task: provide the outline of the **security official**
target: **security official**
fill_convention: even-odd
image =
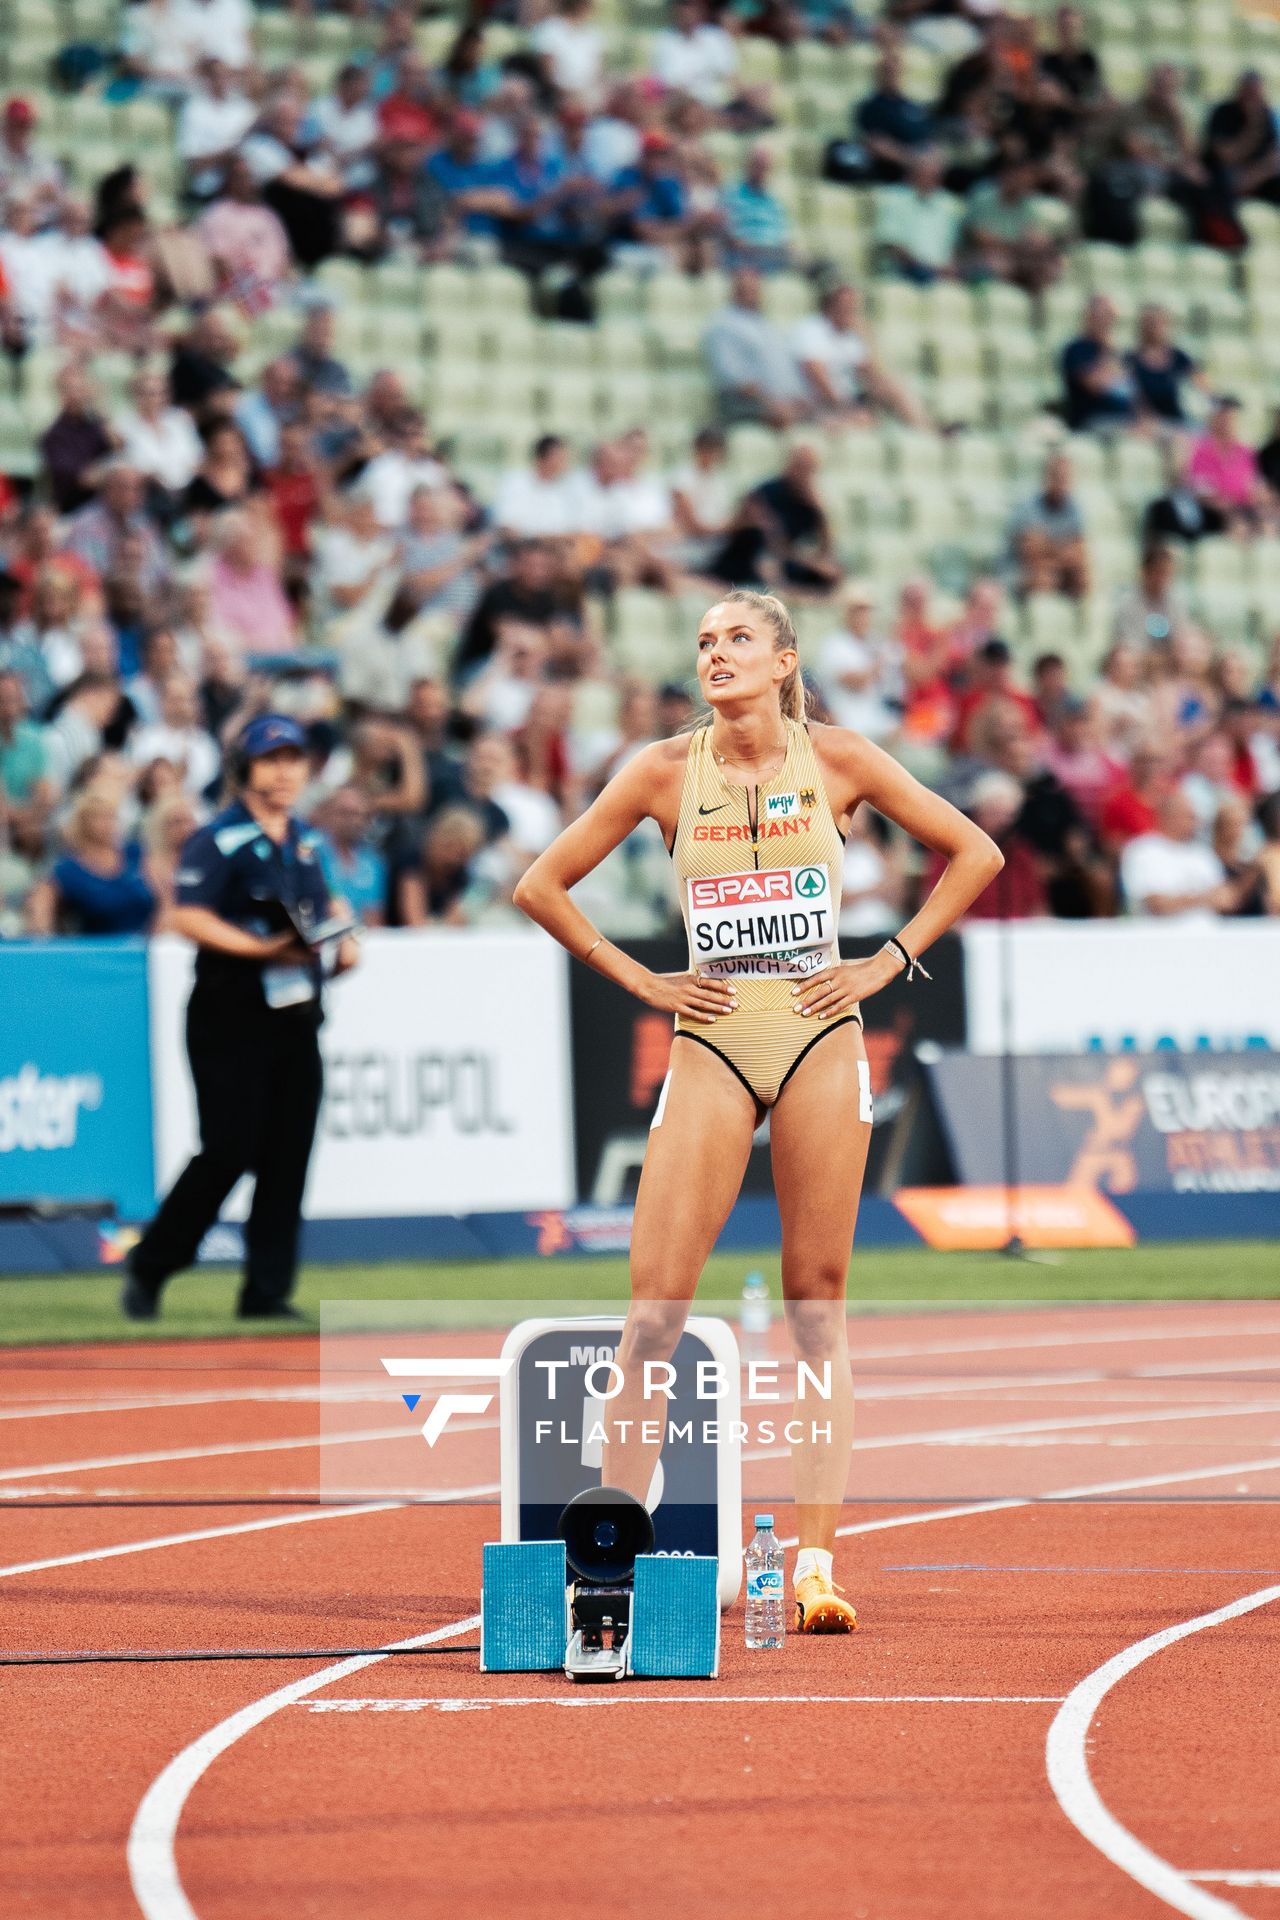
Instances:
[[[202,1142],[130,1256],[122,1309],[132,1320],[155,1318],[161,1289],[171,1274],[190,1265],[229,1192],[246,1171],[257,1177],[246,1233],[246,1264],[238,1310],[241,1318],[300,1317],[290,1305],[305,1181],[321,1099],[321,961],[309,933],[323,933],[334,908],[319,865],[317,840],[292,814],[308,774],[303,731],[292,719],[265,714],[248,723],[230,757],[230,773],[240,797],[190,838],[182,851],[174,906],[165,924],[197,945],[194,987],[187,1008],[186,1036]],[[336,944],[336,972],[356,963],[357,943],[347,934]]]

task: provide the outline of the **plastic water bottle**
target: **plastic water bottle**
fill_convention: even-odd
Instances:
[[[763,1359],[768,1355],[770,1323],[769,1290],[764,1274],[756,1269],[746,1275],[741,1295],[740,1323],[743,1355],[749,1359]]]
[[[774,1532],[774,1522],[772,1513],[757,1513],[754,1517],[756,1531],[746,1551],[745,1562],[747,1580],[745,1642],[749,1650],[781,1650],[784,1644],[784,1552]]]

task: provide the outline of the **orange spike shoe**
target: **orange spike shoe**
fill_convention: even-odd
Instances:
[[[857,1618],[853,1606],[840,1596],[845,1591],[820,1571],[814,1570],[797,1581],[795,1587],[795,1631],[804,1634],[827,1634],[852,1632],[857,1628]]]

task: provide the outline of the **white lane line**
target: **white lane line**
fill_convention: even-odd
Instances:
[[[1194,1881],[1205,1881],[1243,1887],[1280,1888],[1280,1871],[1225,1869],[1221,1870],[1211,1870],[1185,1871],[1185,1878]]]
[[[199,1920],[180,1882],[174,1850],[177,1823],[189,1793],[214,1760],[257,1725],[316,1690],[338,1682],[385,1658],[388,1652],[427,1646],[479,1628],[480,1616],[476,1614],[367,1655],[352,1656],[278,1688],[223,1720],[177,1754],[153,1781],[137,1809],[127,1842],[127,1865],[134,1894],[146,1920]]]
[[[1274,1337],[1280,1340],[1280,1321],[1274,1318],[1267,1321],[1164,1330],[1142,1327],[1034,1335],[1023,1338],[1011,1333],[997,1337],[968,1341],[922,1342],[899,1346],[856,1347],[857,1360],[909,1358],[983,1352],[1018,1352],[1034,1350],[1050,1350],[1063,1347],[1205,1339]]]
[[[1067,1697],[1051,1725],[1046,1744],[1046,1766],[1050,1784],[1064,1814],[1077,1830],[1122,1872],[1190,1920],[1246,1920],[1239,1907],[1203,1890],[1186,1874],[1148,1848],[1113,1815],[1100,1796],[1090,1776],[1087,1749],[1090,1726],[1098,1707],[1117,1682],[1152,1656],[1188,1636],[1242,1616],[1280,1598],[1280,1585],[1273,1585],[1151,1635],[1120,1651],[1078,1684]]]
[[[190,1531],[101,1547],[26,1562],[0,1566],[0,1579],[124,1556],[159,1548],[264,1531],[280,1527],[356,1514],[396,1511],[410,1503],[402,1499],[388,1499],[361,1504],[316,1510]],[[500,1483],[495,1482],[426,1495],[413,1495],[414,1504],[464,1504],[469,1500],[496,1496],[500,1490]]]
[[[838,1527],[837,1534],[842,1537],[858,1535],[935,1521],[1023,1509],[1047,1503],[1066,1502],[1147,1488],[1231,1475],[1280,1470],[1280,1457],[1273,1457],[1228,1465],[1169,1472],[1055,1490],[1036,1496],[1005,1497],[907,1513]],[[780,1539],[782,1546],[798,1546],[796,1535]]]
[[[37,1560],[0,1566],[0,1579],[195,1542],[263,1531],[279,1527],[358,1514],[399,1510],[404,1502],[391,1500],[363,1505],[312,1511],[161,1536]]]
[[[1206,1406],[1163,1408],[1113,1414],[1058,1416],[1048,1419],[935,1429],[854,1439],[853,1451],[883,1450],[911,1446],[966,1445],[1018,1436],[1199,1419],[1215,1419],[1280,1412],[1280,1400],[1214,1403]],[[333,1434],[310,1434],[277,1439],[218,1443],[202,1446],[86,1458],[0,1470],[0,1483],[124,1467],[382,1441],[392,1439],[416,1440],[418,1428],[402,1425]],[[457,1435],[494,1429],[498,1422],[486,1419],[470,1423],[463,1420],[450,1429]],[[747,1449],[745,1457],[759,1459],[786,1456],[790,1450],[784,1447]],[[762,1407],[780,1403],[760,1401],[752,1405]]]
[[[835,1695],[813,1694],[732,1696],[710,1691],[680,1695],[651,1694],[646,1690],[592,1688],[562,1695],[488,1697],[484,1696],[346,1697],[330,1701],[309,1700],[299,1703],[302,1710],[317,1713],[464,1711],[530,1707],[575,1707],[603,1705],[651,1706],[672,1704],[707,1705],[744,1704],[761,1707],[789,1704],[823,1705],[830,1704],[963,1704],[967,1705],[1024,1704],[1060,1704],[1065,1696],[907,1695]]]
[[[363,1402],[387,1404],[388,1392],[371,1387],[319,1389],[315,1386],[274,1388],[197,1390],[143,1396],[139,1395],[104,1398],[85,1396],[57,1401],[34,1401],[0,1406],[0,1421],[136,1411],[169,1410],[218,1404],[248,1403],[331,1404]]]
[[[418,1429],[401,1423],[395,1427],[368,1429],[332,1435],[313,1432],[306,1435],[267,1440],[253,1440],[104,1456],[0,1470],[0,1481],[6,1483],[64,1473],[104,1470],[121,1467],[264,1453],[386,1440],[418,1438]]]
[[[1280,1367],[1280,1357],[1255,1355],[1249,1357],[1201,1361],[1188,1364],[1164,1363],[1139,1367],[1132,1370],[1135,1378],[1157,1380],[1193,1373],[1197,1375],[1260,1372]]]
[[[219,1404],[264,1403],[340,1405],[366,1402],[386,1406],[389,1396],[388,1389],[367,1387],[318,1389],[315,1385],[304,1387],[202,1390],[145,1396],[121,1396],[110,1399],[81,1398],[0,1406],[0,1421],[69,1417],[84,1414],[171,1410]],[[859,1382],[854,1367],[856,1390],[862,1399],[883,1400],[979,1393],[987,1389],[1034,1388],[1106,1383],[1113,1376],[1093,1368],[1041,1373],[1005,1373],[961,1379],[929,1376],[918,1382]],[[785,1368],[794,1364],[786,1354],[768,1364]]]
[[[308,1679],[277,1690],[215,1726],[178,1754],[157,1777],[141,1801],[130,1834],[127,1853],[131,1882],[145,1920],[200,1920],[180,1883],[175,1852],[177,1829],[187,1797],[209,1766],[244,1734],[308,1693],[318,1692],[375,1663],[399,1647],[460,1634],[479,1625],[479,1616],[472,1616],[419,1641],[406,1642],[323,1669]],[[921,1525],[936,1520],[1027,1507],[1038,1503],[1018,1498],[916,1512],[840,1528],[841,1535],[866,1533],[906,1525]],[[1257,1462],[1238,1466],[1143,1478],[1139,1486],[1253,1470]],[[1092,1489],[1074,1488],[1049,1497],[1061,1499],[1086,1497]],[[1109,1482],[1100,1489],[1103,1493],[1124,1490],[1129,1483]],[[1262,1464],[1280,1468],[1280,1458]],[[796,1545],[794,1537],[782,1544]]]

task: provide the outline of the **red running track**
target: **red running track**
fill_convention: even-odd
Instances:
[[[660,1903],[694,1920],[737,1920],[758,1905],[752,1862],[764,1861],[788,1905],[872,1920],[1055,1913],[1056,1920],[1280,1914],[1280,1306],[1255,1303],[915,1314],[855,1323],[859,1435],[837,1574],[857,1601],[863,1629],[849,1640],[790,1640],[780,1656],[745,1652],[740,1605],[726,1615],[720,1679],[577,1691],[555,1676],[480,1676],[474,1647],[480,1543],[497,1532],[492,1506],[317,1505],[319,1360],[311,1340],[12,1352],[0,1364],[0,1648],[10,1655],[59,1649],[378,1647],[436,1633],[439,1651],[414,1658],[0,1668],[0,1911],[22,1915],[169,1920],[377,1920],[463,1911],[500,1920],[648,1915]],[[459,1485],[483,1479],[493,1439],[480,1421],[450,1437]],[[385,1428],[386,1396],[354,1412],[357,1432]]]

